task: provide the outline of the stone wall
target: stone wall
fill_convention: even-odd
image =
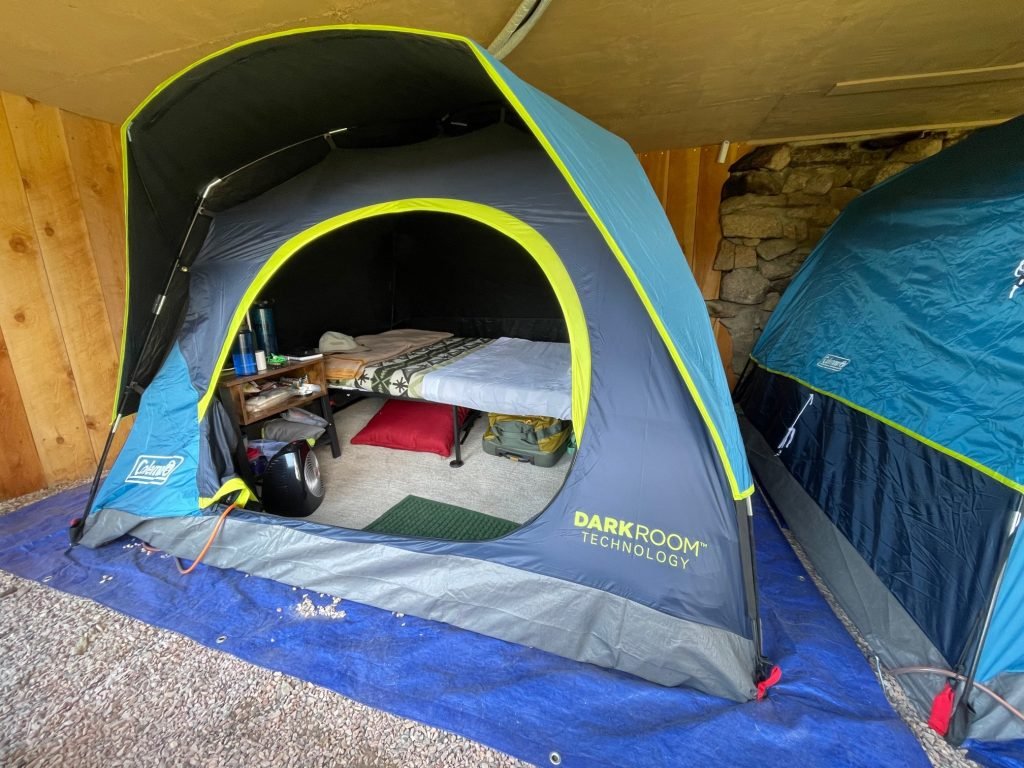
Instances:
[[[733,340],[732,369],[740,374],[757,339],[790,280],[841,210],[860,193],[963,138],[963,132],[931,132],[878,138],[859,142],[806,145],[783,144],[759,147],[734,163],[723,187],[720,217],[723,237],[713,267],[722,273],[719,299],[707,302],[710,314],[728,328]]]

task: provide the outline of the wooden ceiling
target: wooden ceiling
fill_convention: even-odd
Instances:
[[[629,140],[638,151],[737,140],[827,136],[996,121],[1024,112],[1024,68],[1007,67],[1024,61],[1024,4],[1018,0],[604,0],[554,0],[545,16],[505,62],[525,79]],[[519,0],[158,0],[4,0],[0,5],[0,87],[79,113],[118,122],[159,82],[197,58],[233,42],[259,34],[293,27],[343,23],[384,23],[463,33],[487,45],[502,27]],[[984,71],[916,79],[909,76],[980,69]],[[880,83],[841,84],[882,78]]]

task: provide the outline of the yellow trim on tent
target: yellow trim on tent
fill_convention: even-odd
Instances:
[[[625,255],[549,140],[480,48],[470,40],[470,45],[481,64],[536,137],[561,173],[600,232],[639,296],[678,369],[693,400],[700,412],[718,452],[728,479],[734,499],[740,500],[753,494],[754,486],[744,489],[740,489],[727,452],[714,420],[708,411],[683,359]]]
[[[489,76],[533,133],[568,183],[576,196],[595,224],[631,282],[653,321],[705,423],[720,457],[734,498],[740,500],[753,494],[754,486],[740,490],[727,452],[718,430],[681,356],[628,260],[556,151],[551,143],[479,46],[466,36],[388,25],[364,25],[346,24],[303,27],[257,36],[231,45],[210,54],[189,65],[157,86],[136,108],[125,121],[125,129],[148,103],[178,78],[206,62],[241,47],[267,40],[310,32],[339,30],[363,30],[413,34],[450,40],[466,44]]]
[[[234,477],[225,482],[215,493],[213,497],[199,497],[199,508],[206,508],[212,505],[227,495],[233,493],[238,492],[238,496],[236,502],[239,506],[243,506],[251,499],[255,497],[255,495],[245,482],[240,478]]]
[[[198,406],[199,420],[204,417],[215,392],[218,373],[226,364],[235,335],[234,331],[242,325],[247,311],[271,277],[297,252],[323,235],[358,221],[378,216],[414,212],[435,212],[453,214],[477,221],[505,235],[523,247],[536,261],[551,284],[567,323],[570,344],[572,395],[572,417],[578,441],[582,441],[590,395],[591,373],[591,353],[587,323],[575,286],[556,251],[536,229],[510,214],[486,205],[454,199],[436,198],[411,198],[367,206],[327,219],[295,235],[279,247],[262,266],[247,288],[233,314],[228,333],[211,375],[211,381]]]
[[[122,331],[117,382],[113,404],[112,420],[116,420],[118,412],[118,407],[124,385],[124,365],[129,315],[130,277],[129,260],[127,256],[128,246],[128,167],[127,130],[128,122],[126,121],[119,129],[121,148],[122,182],[124,217],[125,256],[125,281]]]
[[[817,387],[794,375],[769,368],[751,354],[751,360],[765,371],[794,381],[815,392],[828,397],[869,416],[926,445],[931,448],[969,466],[1017,492],[1024,493],[1024,485],[1013,480],[993,469],[934,441],[890,419],[834,393]]]

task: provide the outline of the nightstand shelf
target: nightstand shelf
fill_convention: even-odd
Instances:
[[[328,395],[323,356],[310,360],[291,363],[283,366],[269,367],[264,371],[248,376],[223,375],[219,383],[223,395],[222,399],[231,416],[243,429],[273,417],[291,408],[300,407],[319,402],[320,414],[327,422],[326,432],[331,445],[332,457],[339,458],[341,451]],[[281,378],[300,378],[304,375],[310,383],[320,386],[320,392],[309,395],[297,395],[254,412],[248,409],[243,389],[245,384],[252,382],[258,383]]]

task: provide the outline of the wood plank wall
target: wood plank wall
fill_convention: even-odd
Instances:
[[[718,163],[719,145],[690,148],[647,152],[638,156],[665,210],[704,298],[718,299],[721,273],[713,269],[721,236],[719,208],[722,185],[727,179],[729,166],[750,149],[746,144],[732,144],[728,149],[724,163]],[[732,344],[729,332],[717,319],[712,322],[722,361],[732,361]],[[735,386],[735,378],[730,365],[725,365],[730,386]]]
[[[0,433],[4,440],[0,460],[0,500],[59,483],[87,478],[91,476],[110,425],[123,313],[124,272],[124,232],[119,141],[115,126],[62,111],[14,94],[0,92]]]
[[[117,369],[117,355],[122,331],[125,270],[122,189],[118,130],[115,126],[53,108],[17,95],[0,92],[0,433],[4,441],[0,461],[0,500],[63,482],[85,479],[92,474],[109,426]],[[720,274],[712,269],[721,235],[717,208],[729,165],[747,149],[733,144],[724,165],[716,162],[718,146],[651,152],[638,155],[674,229],[705,299],[717,298]],[[731,360],[731,343],[726,329],[715,322],[715,331],[723,359]],[[121,428],[113,457],[128,433],[128,423]]]

